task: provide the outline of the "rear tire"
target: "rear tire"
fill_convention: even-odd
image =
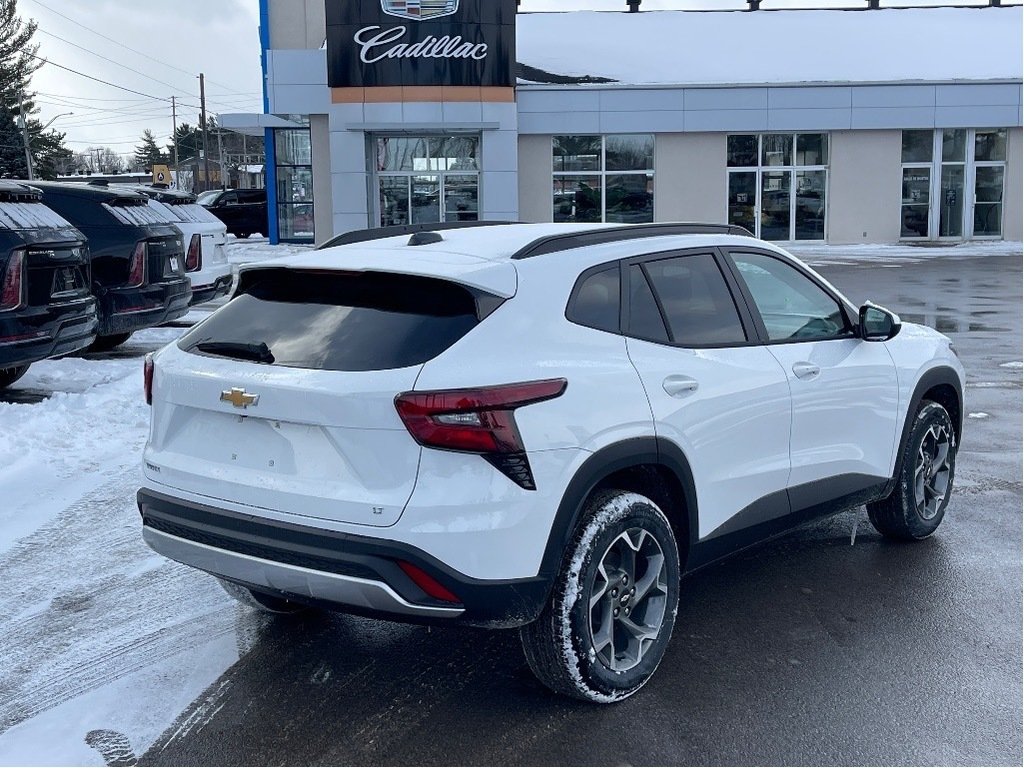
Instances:
[[[590,500],[565,557],[549,601],[537,621],[519,630],[528,665],[540,681],[554,692],[591,702],[610,703],[625,699],[641,688],[652,676],[665,653],[673,629],[679,593],[680,567],[676,541],[669,521],[653,501],[638,494],[621,491],[600,492]]]
[[[105,352],[113,350],[127,341],[132,334],[130,333],[123,333],[104,336],[98,336],[94,342],[88,349],[89,352]]]
[[[897,485],[886,499],[867,504],[869,518],[877,531],[887,537],[903,540],[920,540],[931,536],[943,520],[953,486],[957,445],[956,434],[950,416],[943,406],[931,401],[923,401],[916,414],[907,441],[899,457]]]
[[[217,579],[225,592],[239,602],[264,613],[279,615],[291,615],[310,610],[306,605],[289,601],[282,598],[264,594],[223,579]]]
[[[20,379],[29,370],[29,365],[18,366],[0,369],[0,391],[10,386]]]

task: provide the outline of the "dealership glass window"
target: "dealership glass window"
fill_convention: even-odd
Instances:
[[[405,136],[375,138],[375,158],[378,199],[378,220],[380,226],[459,221],[476,221],[479,217],[479,191],[480,137],[476,135],[440,135],[415,137]]]
[[[1004,181],[1006,129],[936,129],[903,131],[903,187],[901,217],[901,237],[908,239],[983,237],[999,237],[1001,233],[1002,207]]]
[[[277,213],[279,238],[284,241],[299,242],[312,242],[314,237],[312,157],[310,132],[308,128],[278,130],[274,131],[277,190]]]
[[[555,136],[552,145],[553,191],[553,220],[557,222],[592,222],[645,223],[654,221],[654,136],[650,134],[631,135],[583,136]]]
[[[740,134],[727,136],[728,193],[727,206],[728,222],[745,227],[759,237],[768,240],[824,240],[827,202],[828,133],[779,133],[775,134]]]

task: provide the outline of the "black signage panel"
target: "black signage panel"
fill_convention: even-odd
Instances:
[[[327,32],[328,86],[333,87],[425,86],[510,87],[514,85],[516,1],[512,0],[326,0]]]

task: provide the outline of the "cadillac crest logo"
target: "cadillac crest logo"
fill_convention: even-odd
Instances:
[[[431,19],[454,14],[459,10],[459,0],[381,0],[382,11],[389,15],[416,21]]]

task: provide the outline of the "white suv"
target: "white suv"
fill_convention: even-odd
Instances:
[[[185,251],[185,270],[192,284],[192,294],[191,305],[201,304],[227,294],[232,285],[232,271],[225,249],[227,238],[226,225],[197,202],[194,195],[180,191],[142,185],[120,185],[149,197],[149,207],[161,212],[161,217],[181,232]]]
[[[947,337],[869,304],[859,310],[818,275],[781,249],[726,226],[677,224],[637,226],[513,225],[444,229],[359,242],[244,269],[231,302],[147,362],[146,381],[153,412],[139,501],[146,541],[161,554],[216,575],[239,600],[276,613],[317,606],[402,620],[520,627],[526,658],[539,679],[557,692],[595,701],[617,701],[641,688],[662,659],[673,628],[682,574],[806,521],[864,503],[877,530],[892,537],[920,540],[937,529],[949,500],[961,427],[963,371]]]

